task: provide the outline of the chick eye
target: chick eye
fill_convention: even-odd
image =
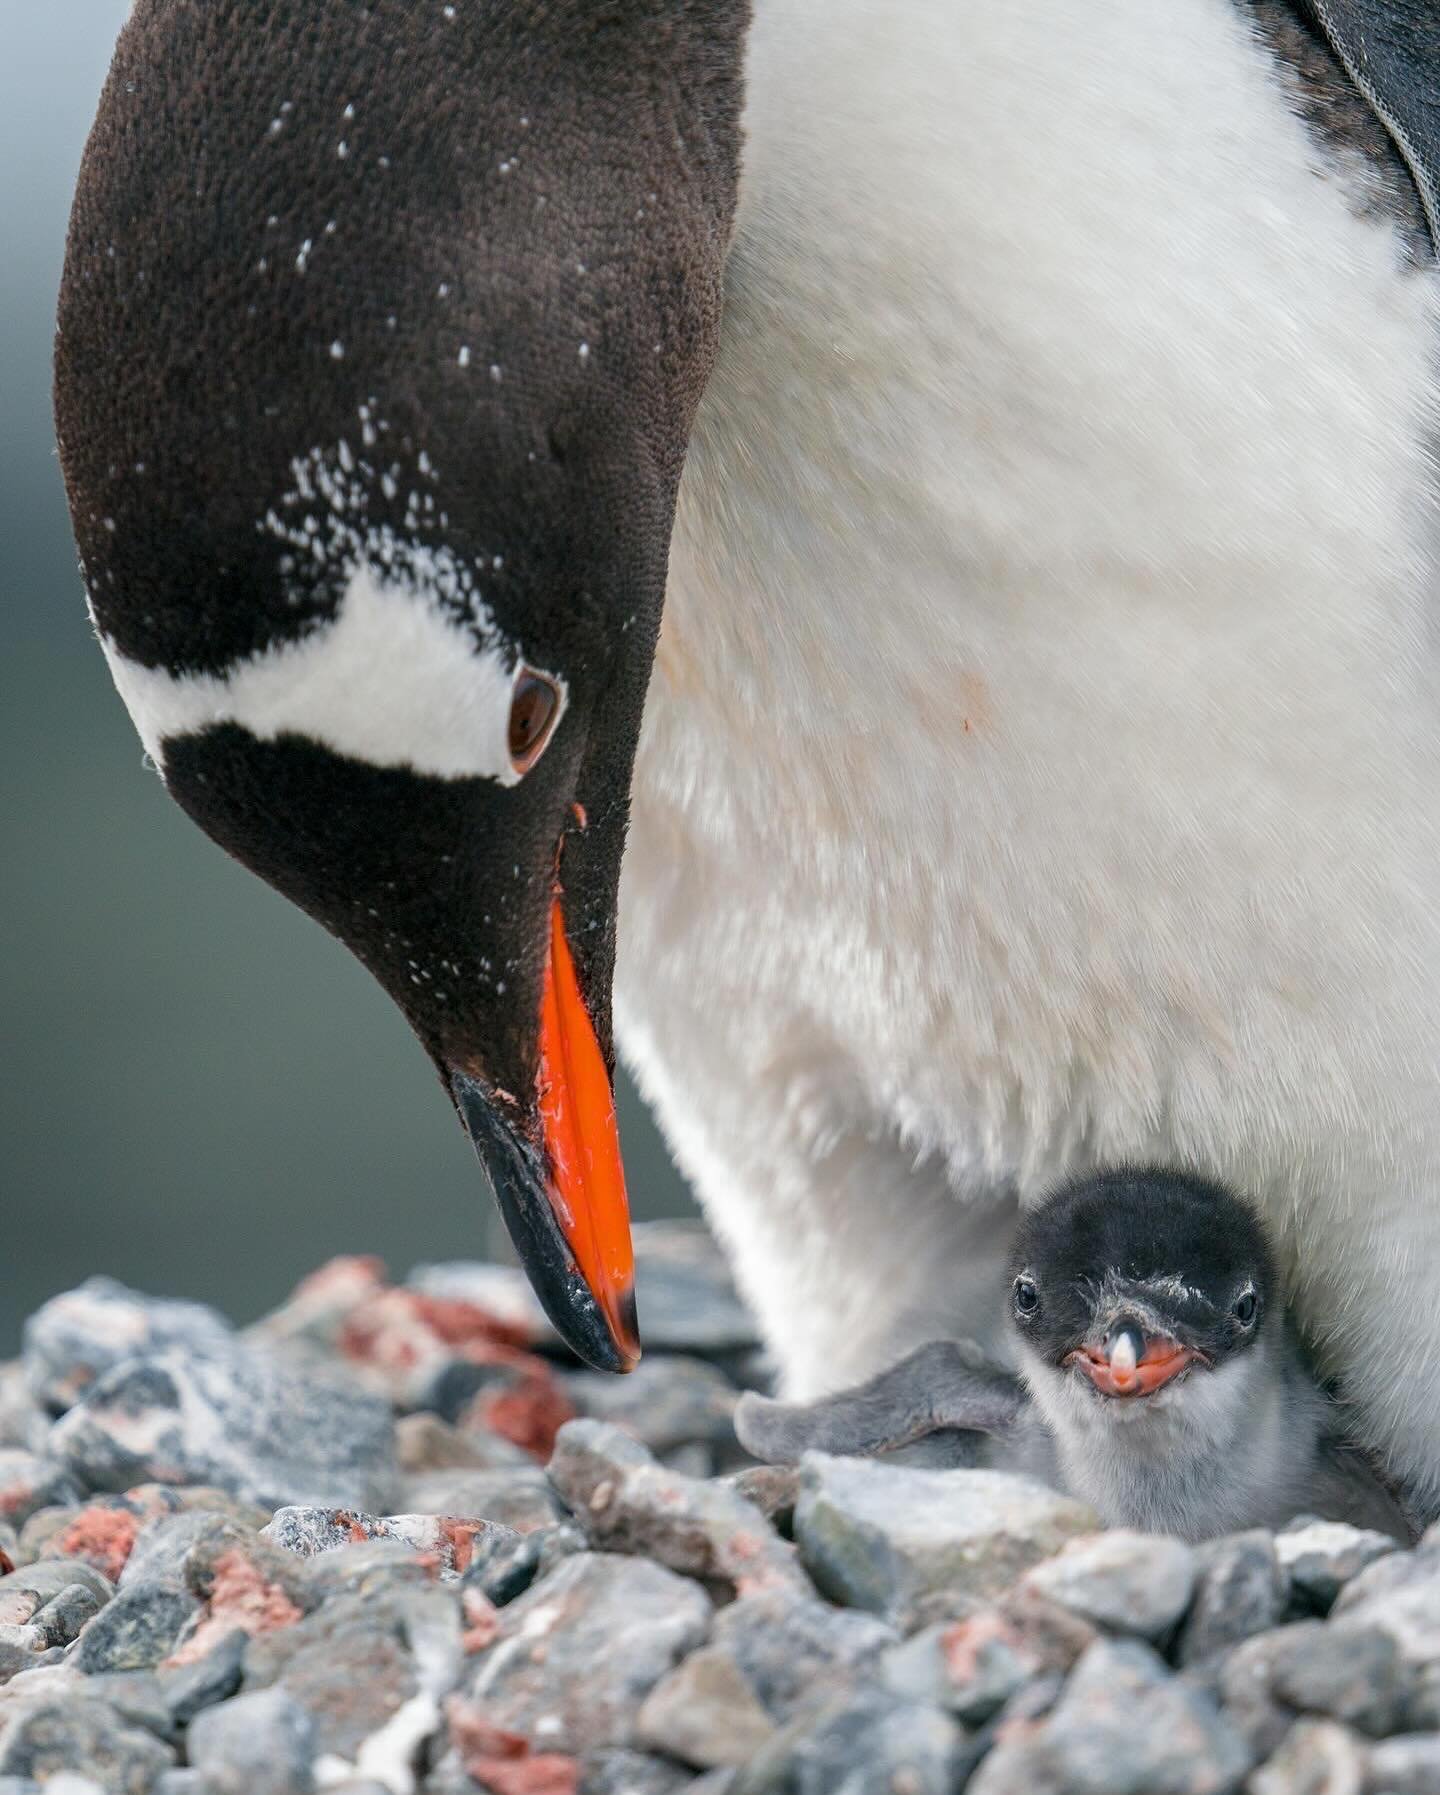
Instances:
[[[508,728],[508,751],[515,772],[520,775],[530,770],[543,752],[552,733],[560,711],[560,692],[555,680],[522,664],[519,669],[513,686]]]
[[[1025,1315],[1033,1314],[1038,1308],[1040,1299],[1037,1287],[1031,1279],[1024,1277],[1016,1278],[1014,1289],[1014,1305],[1018,1314]]]
[[[1254,1320],[1258,1309],[1257,1299],[1253,1291],[1246,1290],[1234,1303],[1232,1312],[1237,1320],[1244,1326],[1249,1326]]]

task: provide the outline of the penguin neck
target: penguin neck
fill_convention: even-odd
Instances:
[[[1297,1341],[1287,1329],[1216,1370],[1191,1374],[1167,1394],[1136,1403],[1098,1402],[1069,1377],[1058,1383],[1052,1376],[1030,1379],[1039,1407],[1053,1429],[1063,1480],[1073,1493],[1092,1504],[1107,1524],[1176,1532],[1195,1540],[1250,1526],[1280,1523],[1305,1507],[1315,1473],[1327,1402],[1309,1373]]]

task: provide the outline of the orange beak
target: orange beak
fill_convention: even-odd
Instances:
[[[488,1176],[504,1221],[539,1300],[560,1335],[582,1360],[599,1370],[631,1371],[640,1358],[628,1209],[611,1082],[578,981],[557,895],[552,901],[539,1021],[539,1061],[534,1106],[527,1106],[474,1071],[450,1065],[444,1068],[459,1115]]]
[[[640,1357],[634,1294],[634,1265],[627,1197],[611,1083],[578,982],[558,896],[552,901],[549,951],[545,968],[540,1029],[539,1108],[550,1175],[549,1199],[564,1240],[579,1273],[610,1330],[622,1370],[632,1369]]]
[[[1084,1347],[1068,1355],[1066,1363],[1076,1363],[1100,1393],[1112,1397],[1130,1397],[1148,1395],[1167,1384],[1193,1363],[1204,1362],[1202,1353],[1164,1337],[1147,1338],[1143,1354],[1136,1360],[1107,1357],[1102,1353]]]

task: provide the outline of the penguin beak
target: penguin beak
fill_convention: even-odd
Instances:
[[[511,1238],[547,1315],[577,1355],[597,1370],[632,1371],[640,1357],[628,1208],[611,1081],[580,989],[557,895],[552,901],[539,1024],[539,1067],[532,1123],[518,1100],[457,1069],[449,1079],[459,1114],[492,1184]]]
[[[1095,1389],[1105,1396],[1126,1398],[1151,1394],[1169,1383],[1192,1364],[1206,1362],[1203,1354],[1167,1335],[1145,1333],[1132,1323],[1113,1330],[1098,1349],[1086,1344],[1067,1355],[1063,1363],[1076,1365],[1090,1380]]]

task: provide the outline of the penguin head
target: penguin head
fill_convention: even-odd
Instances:
[[[591,1363],[624,1370],[638,1357],[625,1194],[613,1119],[610,984],[631,770],[660,615],[675,495],[690,425],[715,352],[737,177],[743,0],[418,8],[403,0],[284,9],[188,8],[140,0],[121,39],[76,192],[60,306],[55,395],[62,460],[92,616],[117,684],[167,789],[208,835],[343,940],[391,993],[430,1056],[488,1172],[528,1270],[559,1329]]]
[[[1226,1186],[1191,1174],[1160,1169],[1115,1171],[1076,1180],[1022,1214],[1011,1252],[1009,1310],[1024,1374],[1042,1408],[1085,1406],[1139,1414],[1149,1402],[1179,1402],[1188,1379],[1209,1379],[1225,1365],[1262,1351],[1278,1299],[1271,1248],[1255,1212]]]

